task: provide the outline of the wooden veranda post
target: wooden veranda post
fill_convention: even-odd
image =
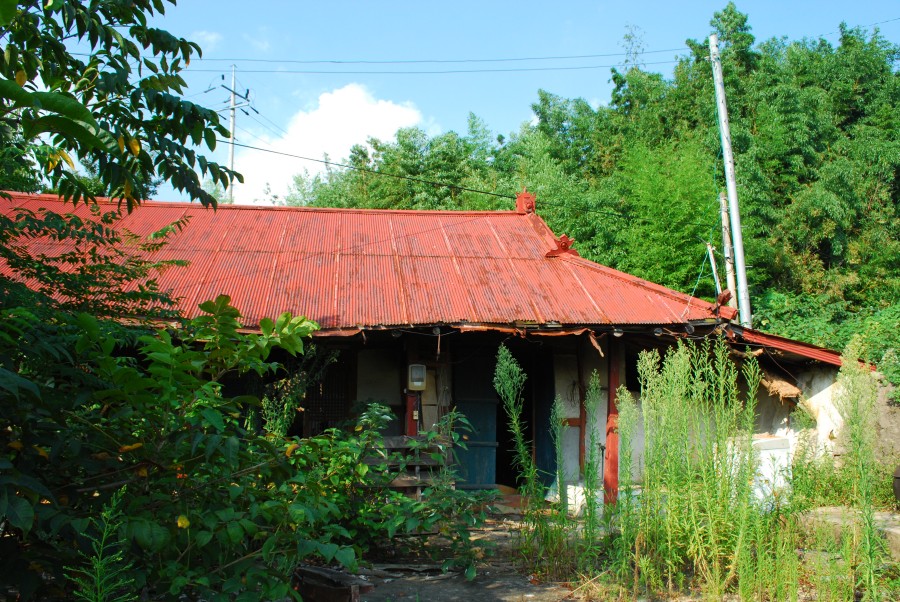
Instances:
[[[606,435],[603,476],[604,482],[604,504],[616,504],[619,482],[619,445],[618,422],[619,418],[616,395],[621,380],[622,349],[621,344],[613,338],[609,339],[608,368],[609,379],[608,384],[608,406],[606,426]]]

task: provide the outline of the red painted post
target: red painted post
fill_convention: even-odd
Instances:
[[[418,414],[419,410],[419,396],[418,392],[412,391],[405,394],[406,401],[405,426],[406,435],[413,436],[418,435],[419,429],[418,431],[419,418]]]
[[[620,383],[620,369],[622,353],[621,347],[615,339],[610,338],[608,350],[608,392],[609,398],[606,427],[606,446],[604,458],[604,504],[615,504],[617,500],[619,481],[618,475],[619,471],[619,454],[618,411],[616,393]]]

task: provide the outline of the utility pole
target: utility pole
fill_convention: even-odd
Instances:
[[[232,72],[231,87],[226,86],[222,83],[221,87],[230,92],[230,131],[229,168],[233,173],[234,169],[235,137],[236,131],[236,109],[241,109],[244,113],[249,115],[243,107],[249,107],[257,113],[256,109],[250,106],[249,95],[249,88],[243,96],[236,92],[236,67],[232,64]],[[234,182],[232,181],[229,187],[229,203],[234,204]],[[238,97],[244,101],[240,104],[236,104]],[[224,80],[224,73],[221,78]]]
[[[233,173],[234,169],[234,162],[236,123],[236,94],[235,90],[236,84],[236,67],[232,64],[232,75],[230,93],[230,133],[229,168]],[[232,181],[229,187],[229,204],[234,204],[234,182]]]
[[[733,308],[737,308],[737,291],[735,277],[735,273],[732,244],[729,221],[729,215],[727,199],[725,193],[720,193],[719,197],[722,228],[723,249],[723,253],[725,265],[727,289],[732,293],[731,297],[728,302],[729,306]]]
[[[709,39],[710,55],[713,70],[720,134],[725,167],[726,187],[734,249],[740,322],[742,326],[750,327],[752,323],[752,317],[748,289],[740,218],[735,177],[735,171],[725,93],[723,76],[717,41],[717,34],[712,34]]]

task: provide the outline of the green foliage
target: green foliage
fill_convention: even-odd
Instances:
[[[583,557],[582,568],[587,569],[595,563],[600,551],[597,544],[601,531],[602,508],[598,507],[604,493],[601,480],[604,447],[605,441],[599,428],[600,412],[602,397],[599,375],[596,370],[591,374],[585,398],[585,421],[588,426],[587,449],[585,456],[583,475],[585,505],[583,513],[584,519],[584,534],[585,552]]]
[[[90,555],[79,549],[84,568],[69,567],[68,577],[73,583],[75,588],[73,594],[76,599],[88,602],[129,602],[138,599],[133,589],[134,585],[133,580],[128,573],[132,568],[132,563],[126,561],[122,548],[123,540],[119,532],[122,525],[122,513],[120,508],[125,487],[115,493],[103,507],[99,519],[91,516],[90,521],[91,528],[98,530],[98,535],[87,534],[91,550]]]
[[[122,329],[85,314],[50,313],[47,321],[19,308],[4,310],[0,326],[0,431],[0,507],[3,554],[0,579],[17,587],[24,597],[65,598],[71,586],[87,592],[90,583],[129,581],[152,600],[185,595],[218,601],[236,597],[271,599],[293,596],[288,577],[298,561],[309,556],[353,567],[369,548],[399,535],[441,530],[458,554],[456,559],[470,574],[484,549],[469,539],[468,530],[484,521],[484,497],[453,490],[449,471],[418,502],[386,487],[392,478],[379,432],[393,416],[386,406],[371,405],[350,428],[302,440],[247,430],[245,417],[261,401],[248,395],[226,396],[222,381],[245,374],[274,375],[280,366],[270,358],[275,349],[301,355],[316,324],[288,314],[260,323],[260,334],[241,334],[240,314],[225,295],[201,305],[204,314],[175,331],[138,332],[124,339]],[[446,448],[459,443],[457,427],[465,421],[455,415],[426,441]],[[97,540],[81,538],[97,515]],[[119,563],[118,548],[132,566]],[[79,567],[90,557],[92,569]],[[127,491],[109,497],[126,484]]]
[[[203,188],[197,172],[226,187],[237,175],[197,154],[189,145],[203,145],[214,151],[217,137],[229,136],[215,112],[178,98],[186,85],[180,74],[195,53],[200,54],[199,46],[150,25],[150,17],[164,14],[166,5],[174,0],[139,0],[135,2],[60,0],[48,3],[28,0],[15,3],[6,2],[0,32],[7,44],[0,60],[0,141],[17,140],[14,164],[44,169],[51,188],[76,201],[93,198],[92,184],[75,173],[73,159],[93,167],[102,190],[126,203],[128,210],[148,196],[157,177],[205,204],[215,204],[215,198]]]
[[[752,359],[743,366],[744,394],[739,394],[737,365],[729,358],[727,345],[721,339],[713,345],[677,345],[661,359],[657,352],[643,352],[638,363],[641,386],[641,411],[645,441],[642,482],[638,498],[632,484],[632,455],[627,451],[621,456],[620,471],[625,483],[617,510],[622,537],[613,551],[613,570],[622,578],[629,578],[635,591],[641,586],[652,592],[664,589],[673,592],[699,584],[709,596],[718,599],[734,588],[780,599],[790,598],[789,592],[771,589],[783,586],[783,579],[766,584],[760,577],[786,561],[784,555],[794,547],[776,537],[780,531],[770,529],[781,513],[777,498],[758,501],[753,488],[758,463],[751,447],[755,413],[755,396],[761,373]],[[635,402],[625,390],[620,392],[620,433],[624,445],[632,443],[639,416]],[[775,512],[765,512],[764,505],[774,504]]]
[[[4,523],[3,544],[13,548],[4,554],[3,579],[28,592],[65,583],[61,567],[74,565],[75,539],[115,489],[129,485],[121,499],[122,527],[135,568],[129,574],[138,588],[148,587],[157,592],[254,590],[280,592],[287,586],[271,577],[272,558],[258,563],[265,541],[294,541],[296,527],[287,521],[285,504],[267,484],[281,482],[291,473],[283,447],[238,426],[250,398],[225,396],[217,379],[229,373],[268,372],[277,366],[267,358],[276,346],[296,353],[316,324],[284,315],[258,335],[239,335],[239,314],[224,296],[202,306],[208,313],[187,324],[177,338],[167,331],[122,339],[121,330],[88,315],[53,312],[44,320],[20,308],[4,310],[0,351],[4,380],[0,418],[6,455],[3,466],[2,513],[13,518]],[[248,585],[233,577],[243,571]],[[54,577],[49,583],[41,576],[46,573]]]
[[[521,533],[522,554],[527,558],[537,557],[540,549],[540,528],[547,525],[540,519],[540,506],[543,500],[543,489],[532,453],[532,445],[525,435],[525,425],[522,415],[524,405],[523,390],[527,376],[506,346],[502,344],[498,351],[493,384],[499,396],[507,417],[509,431],[512,435],[514,446],[514,463],[519,473],[519,488],[522,498],[525,525]]]

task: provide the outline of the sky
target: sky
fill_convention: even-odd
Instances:
[[[641,43],[643,68],[670,76],[677,57],[686,53],[685,39],[705,40],[711,32],[710,18],[727,4],[725,0],[638,1],[471,1],[439,2],[396,0],[366,1],[182,0],[154,24],[203,47],[203,60],[193,60],[184,75],[189,85],[185,97],[220,112],[227,127],[231,79],[234,65],[239,94],[249,93],[249,106],[236,113],[236,143],[314,159],[343,160],[354,144],[363,144],[371,137],[390,141],[400,127],[419,127],[431,135],[452,131],[465,133],[470,112],[480,118],[494,134],[509,135],[534,118],[531,108],[540,88],[566,98],[583,98],[596,107],[607,103],[612,89],[609,69],[625,60],[624,36],[631,31]],[[776,37],[792,40],[823,37],[836,44],[839,23],[879,30],[886,39],[900,44],[900,4],[894,0],[843,2],[827,0],[743,0],[735,3],[747,15],[757,42]],[[245,183],[233,189],[236,203],[259,203],[286,196],[295,174],[322,172],[321,163],[236,146],[234,168],[245,176]],[[228,144],[221,144],[208,156],[228,166]],[[187,200],[165,185],[156,196],[162,200]]]

